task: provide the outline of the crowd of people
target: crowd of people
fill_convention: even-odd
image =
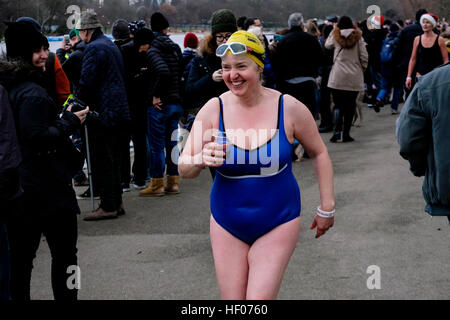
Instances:
[[[2,131],[9,136],[1,146],[1,177],[2,216],[0,250],[9,237],[10,255],[1,257],[1,275],[10,277],[10,297],[18,300],[29,299],[32,264],[43,233],[46,238],[52,254],[52,286],[55,299],[77,299],[77,290],[66,287],[68,265],[77,265],[77,216],[80,212],[77,200],[95,198],[100,200],[98,208],[82,217],[86,221],[118,218],[126,213],[122,195],[133,187],[143,197],[158,197],[180,193],[180,175],[192,179],[208,166],[214,181],[211,197],[211,235],[217,275],[222,297],[235,299],[256,298],[276,298],[284,271],[297,242],[300,210],[300,193],[291,169],[297,144],[305,149],[304,157],[312,159],[317,170],[321,201],[312,228],[317,228],[317,238],[333,226],[334,204],[332,165],[325,146],[318,133],[331,133],[330,142],[352,142],[351,128],[357,118],[363,119],[359,105],[362,100],[376,112],[389,103],[393,115],[399,114],[399,103],[406,98],[421,77],[449,60],[448,25],[440,23],[437,16],[422,8],[416,13],[416,22],[390,21],[378,15],[367,21],[356,22],[347,16],[329,16],[320,26],[315,18],[305,21],[302,13],[294,12],[288,17],[288,28],[276,33],[271,42],[264,34],[262,20],[258,18],[237,17],[230,10],[222,9],[212,13],[210,33],[200,39],[193,33],[185,34],[183,50],[168,37],[169,21],[159,12],[152,14],[149,27],[143,20],[130,22],[119,18],[113,25],[113,42],[104,35],[96,13],[92,11],[83,12],[76,26],[62,42],[56,54],[48,52],[49,44],[35,19],[24,17],[9,23],[5,33],[7,59],[0,60],[0,93],[2,118],[9,123]],[[258,142],[233,137],[231,128],[265,130],[276,129],[278,133]],[[198,146],[193,139],[194,132],[214,129],[226,137],[221,145],[212,135]],[[278,149],[277,170],[269,171],[260,154],[275,145]],[[233,159],[245,158],[255,152],[256,165],[236,166],[225,161],[229,153],[230,147]],[[229,188],[238,188],[247,195],[233,201],[226,197]],[[192,132],[187,141],[180,142],[179,127]],[[265,264],[268,249],[277,253],[270,265]],[[74,186],[90,186],[83,193],[75,195]],[[87,177],[83,169],[86,160],[91,168]],[[131,166],[130,141],[133,141],[134,157]],[[251,178],[261,170],[265,179]],[[242,215],[251,211],[252,215],[242,222]],[[222,265],[224,260],[233,262],[230,267]],[[255,188],[263,191],[254,199]],[[276,206],[272,194],[278,194]],[[199,164],[195,159],[199,153],[201,157]]]

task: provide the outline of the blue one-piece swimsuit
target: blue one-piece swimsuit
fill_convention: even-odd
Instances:
[[[280,225],[300,216],[301,207],[300,190],[292,171],[292,145],[287,138],[284,126],[283,97],[280,95],[278,110],[278,122],[276,132],[268,142],[256,149],[249,150],[241,148],[227,141],[228,146],[226,160],[222,166],[216,168],[216,174],[213,184],[210,197],[210,204],[212,215],[217,223],[234,236],[250,245],[263,235]],[[223,104],[220,98],[220,108],[219,131],[226,133],[223,116]]]

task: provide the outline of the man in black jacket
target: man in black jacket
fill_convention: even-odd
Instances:
[[[132,166],[133,178],[133,187],[138,190],[145,189],[148,169],[147,148],[147,128],[148,70],[146,58],[146,53],[155,36],[151,30],[147,28],[141,28],[136,31],[133,39],[120,46],[120,49],[124,60],[125,72],[125,79],[127,95],[130,111],[131,120],[129,133],[133,142],[134,152],[134,161]],[[130,154],[129,150],[130,142],[130,137],[129,135],[122,145],[123,152],[122,187],[124,192],[129,188],[130,178]]]
[[[315,92],[316,88],[315,79],[318,75],[319,67],[321,66],[323,53],[317,38],[303,31],[303,17],[301,13],[292,13],[288,20],[289,32],[278,42],[276,50],[272,56],[271,62],[274,71],[277,76],[277,89],[283,93],[291,95],[306,105],[314,117],[317,112],[316,99]]]
[[[78,85],[81,75],[82,60],[84,52],[86,45],[79,37],[77,30],[72,30],[69,34],[70,50],[66,50],[62,48],[57,49],[56,54],[61,63],[62,67],[68,78],[70,82],[71,88],[72,93],[77,90]]]
[[[423,34],[423,31],[419,21],[421,16],[426,13],[427,13],[427,9],[419,9],[416,13],[416,22],[402,29],[399,34],[398,46],[394,54],[394,63],[397,67],[396,74],[398,72],[401,83],[405,83],[408,71],[409,62],[411,57],[413,46],[414,40],[416,36]],[[408,96],[410,91],[405,86],[406,95]]]
[[[149,137],[151,148],[151,182],[149,187],[140,191],[140,196],[161,196],[166,193],[171,194],[179,193],[179,177],[177,163],[179,153],[176,140],[173,136],[177,129],[179,120],[184,113],[181,105],[180,82],[183,71],[181,65],[182,54],[180,47],[171,40],[167,34],[169,25],[167,20],[161,13],[157,12],[151,16],[151,28],[156,33],[156,37],[147,53],[151,79],[150,94],[152,104],[148,108]],[[167,183],[164,187],[164,175],[167,164]]]

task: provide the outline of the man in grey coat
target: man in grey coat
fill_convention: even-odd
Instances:
[[[400,155],[410,162],[410,170],[416,176],[425,176],[422,188],[424,198],[426,202],[425,211],[433,216],[447,216],[450,222],[450,112],[449,104],[450,98],[450,64],[448,63],[422,77],[408,98],[397,121],[397,136],[400,147]]]

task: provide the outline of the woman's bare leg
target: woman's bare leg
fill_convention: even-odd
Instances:
[[[210,224],[210,234],[216,272],[216,276],[220,290],[221,298],[227,300],[244,300],[246,297],[248,273],[248,259],[249,245],[235,237],[219,225],[211,215]]]
[[[268,233],[256,240],[249,250],[248,257],[249,267],[246,299],[251,300],[259,300],[276,299],[278,294],[285,270],[289,262],[291,256],[297,244],[300,228],[300,218],[297,218],[277,227]]]

